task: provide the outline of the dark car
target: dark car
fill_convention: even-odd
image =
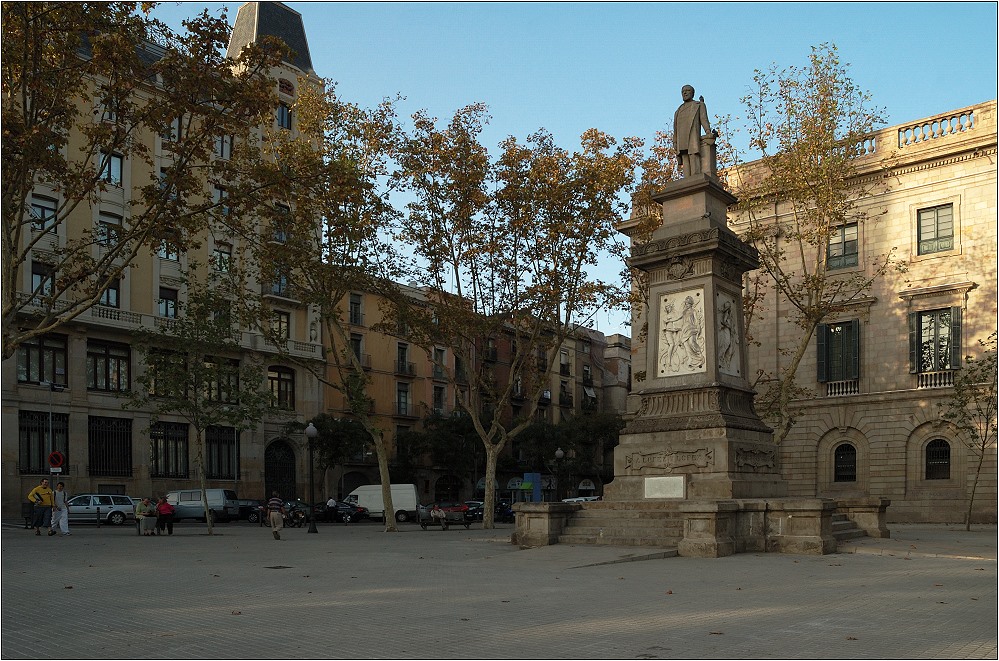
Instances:
[[[334,507],[330,508],[324,506],[325,521],[340,522],[347,524],[369,518],[370,514],[367,508],[344,502],[336,501]],[[319,517],[317,512],[317,519]]]
[[[265,501],[250,499],[238,499],[237,503],[239,507],[239,512],[238,516],[239,520],[245,520],[251,523],[259,523],[262,514],[266,509],[266,505]]]

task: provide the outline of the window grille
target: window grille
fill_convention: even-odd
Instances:
[[[128,477],[132,476],[132,419],[90,416],[88,420],[88,474],[92,476],[107,476]]]
[[[206,429],[205,436],[205,465],[206,477],[210,479],[238,479],[240,470],[239,465],[240,456],[239,447],[239,433],[234,427],[223,427],[211,426]]]
[[[857,470],[857,454],[856,449],[852,444],[844,443],[836,447],[834,453],[834,482],[856,482]]]
[[[53,451],[60,451],[66,457],[62,469],[62,475],[69,475],[68,430],[68,415],[63,413],[55,413],[21,410],[19,414],[19,452],[18,469],[21,474],[48,474],[49,470],[48,456]]]
[[[184,423],[158,422],[150,430],[151,461],[150,472],[152,477],[188,478],[188,425]]]
[[[950,479],[950,445],[947,441],[940,439],[936,439],[927,444],[925,451],[925,479],[930,480],[945,480]]]

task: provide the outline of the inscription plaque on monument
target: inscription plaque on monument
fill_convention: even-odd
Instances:
[[[675,476],[651,477],[644,479],[644,498],[686,498],[685,477],[681,475]]]

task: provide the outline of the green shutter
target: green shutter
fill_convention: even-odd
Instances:
[[[916,312],[908,314],[909,334],[909,351],[910,373],[918,373],[919,369],[918,356],[918,346],[919,342],[918,333],[918,321]]]
[[[817,372],[817,382],[827,382],[826,366],[827,360],[827,324],[818,324],[816,332],[816,338],[817,354],[816,358]]]
[[[951,369],[960,369],[962,364],[962,309],[959,305],[951,308],[951,327],[950,331],[951,349]]]
[[[847,363],[848,367],[848,378],[855,380],[859,378],[859,365],[860,339],[859,341],[860,328],[858,318],[850,321],[850,329],[851,335],[849,345],[850,356]]]

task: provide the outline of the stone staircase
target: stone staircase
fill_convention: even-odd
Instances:
[[[641,547],[676,548],[683,536],[683,519],[674,503],[650,502],[597,501],[582,503],[582,508],[573,515],[559,539],[561,544],[586,544]]]
[[[848,540],[867,536],[865,531],[859,528],[853,521],[848,518],[846,514],[834,513],[832,516],[832,533],[838,544]]]

